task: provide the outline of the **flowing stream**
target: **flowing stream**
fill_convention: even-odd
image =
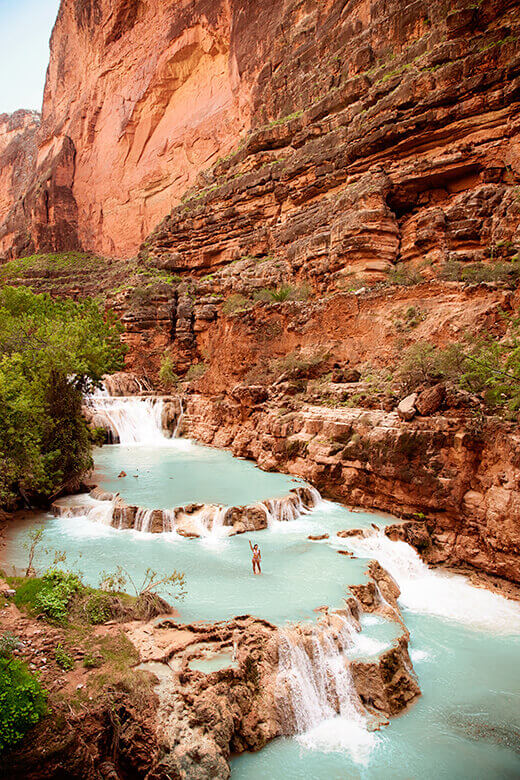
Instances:
[[[162,434],[162,401],[151,398],[113,398],[104,393],[90,399],[97,423],[105,426],[119,443],[95,451],[95,481],[103,488],[141,506],[137,530],[122,531],[110,526],[111,502],[91,502],[82,515],[80,496],[71,498],[71,517],[33,516],[9,529],[1,566],[23,566],[27,557],[22,545],[33,526],[44,527],[44,545],[38,564],[43,568],[57,549],[67,552],[67,562],[80,568],[87,582],[98,585],[101,572],[113,570],[120,562],[137,578],[150,566],[159,571],[181,570],[186,573],[187,597],[177,605],[182,620],[221,620],[247,612],[284,626],[277,682],[287,693],[288,716],[295,718],[297,737],[276,739],[257,754],[243,754],[232,761],[232,777],[240,780],[311,778],[318,780],[336,778],[403,778],[520,778],[520,676],[517,669],[520,646],[520,607],[494,594],[472,586],[462,577],[427,568],[413,549],[402,542],[391,542],[381,531],[390,518],[363,512],[351,512],[335,503],[317,500],[313,512],[281,507],[276,501],[302,482],[287,475],[267,473],[226,453]],[[315,624],[317,606],[342,607],[347,585],[364,583],[367,559],[375,558],[393,575],[402,590],[400,604],[411,639],[411,656],[424,694],[412,707],[380,732],[372,732],[351,681],[346,658],[377,656],[400,632],[395,623],[373,615],[363,615],[360,628],[347,618],[330,630]],[[168,509],[190,502],[220,504],[208,521],[209,532],[197,540],[183,539],[175,531],[173,515],[166,515],[169,533],[149,534],[152,508]],[[263,502],[269,527],[260,533],[228,537],[224,522],[228,506]],[[249,540],[259,543],[262,553],[262,577],[252,577]],[[337,537],[338,530],[373,526],[382,529],[365,537]],[[302,620],[307,627],[305,642],[292,624]],[[323,541],[310,541],[308,535],[329,534]],[[348,549],[355,557],[337,554]]]

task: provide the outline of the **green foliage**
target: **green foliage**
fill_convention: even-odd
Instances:
[[[34,608],[37,613],[41,613],[51,620],[61,622],[67,617],[69,605],[73,596],[79,589],[83,587],[81,581],[75,574],[55,569],[49,569],[44,575],[42,579],[42,585],[36,596],[34,603]]]
[[[173,367],[174,366],[173,361],[170,355],[166,354],[162,357],[159,374],[159,378],[162,384],[166,387],[173,387],[179,382],[179,376],[174,372]]]
[[[66,253],[38,254],[12,260],[0,266],[0,279],[5,282],[22,277],[36,275],[48,277],[69,272],[91,273],[97,271],[107,261],[81,252],[69,252]]]
[[[12,746],[22,739],[26,732],[36,724],[46,712],[46,694],[37,678],[30,673],[24,663],[17,659],[0,657],[0,753]]]
[[[89,652],[84,656],[83,663],[83,668],[90,669],[98,668],[103,664],[102,658]]]
[[[62,644],[60,642],[54,650],[54,655],[56,662],[61,669],[65,671],[71,671],[74,667],[74,661],[70,654],[64,649]]]
[[[96,303],[90,300],[79,303],[69,300],[56,300],[46,295],[36,295],[26,288],[3,287],[0,291],[0,462],[0,506],[14,507],[20,495],[37,502],[53,496],[65,482],[80,475],[91,466],[91,444],[87,427],[81,415],[82,392],[93,382],[98,382],[104,373],[122,368],[123,349],[119,337],[121,330],[112,315],[104,315]]]
[[[413,345],[405,352],[396,376],[405,390],[410,391],[423,383],[429,384],[442,380],[447,380],[472,393],[479,393],[488,407],[498,409],[502,407],[516,412],[520,407],[520,319],[509,318],[505,316],[507,329],[505,336],[499,340],[490,335],[479,337],[467,336],[464,342],[453,343],[443,348],[437,348],[432,344],[423,341]]]
[[[86,603],[86,610],[89,622],[94,625],[102,624],[111,619],[112,615],[111,607],[109,598],[104,594],[95,591]]]
[[[10,658],[15,650],[19,648],[21,644],[20,639],[16,636],[9,632],[4,632],[0,637],[0,658]]]
[[[207,366],[202,363],[198,363],[190,366],[185,376],[188,381],[196,380],[200,378],[205,374],[207,370]]]
[[[395,321],[395,326],[398,331],[408,331],[418,326],[421,322],[425,320],[427,316],[425,312],[418,307],[410,306],[405,310],[401,314]]]
[[[283,284],[278,287],[269,289],[265,288],[255,293],[255,300],[277,302],[283,302],[289,300],[306,300],[309,296],[311,291],[309,285],[305,284],[299,286],[295,286],[288,284]]]
[[[268,125],[268,127],[272,127],[288,123],[294,119],[300,118],[303,114],[303,110],[298,110],[288,115],[271,121]]]

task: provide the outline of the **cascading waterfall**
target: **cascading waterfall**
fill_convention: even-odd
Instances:
[[[162,509],[163,525],[163,533],[176,533],[176,509]]]
[[[154,510],[149,509],[145,508],[138,508],[136,513],[134,529],[138,531],[146,533],[149,532],[153,513]]]
[[[402,541],[391,541],[382,531],[365,537],[353,537],[340,541],[350,550],[361,557],[376,559],[396,581],[401,591],[400,602],[411,610],[454,620],[475,628],[512,633],[520,630],[520,606],[487,590],[475,588],[462,576],[429,568],[421,559],[414,548]]]
[[[100,501],[87,511],[86,516],[88,520],[105,525],[110,526],[112,525],[114,506],[114,501]]]
[[[257,506],[265,512],[268,527],[271,529],[278,527],[280,523],[286,523],[296,521],[300,516],[308,514],[322,502],[321,496],[318,490],[311,486],[306,486],[305,491],[313,506],[310,506],[305,504],[301,494],[297,491],[293,492],[288,496],[266,500],[258,503]]]
[[[163,444],[168,441],[163,432],[162,422],[163,402],[161,398],[132,396],[110,396],[105,388],[96,391],[85,400],[93,415],[93,423],[101,426],[110,432],[113,440],[125,445],[133,445],[137,444],[152,445]]]
[[[290,721],[292,717],[299,740],[308,747],[323,750],[348,749],[360,763],[367,759],[375,737],[367,730],[367,718],[353,682],[346,653],[356,642],[357,628],[353,621],[335,614],[333,623],[328,625],[318,624],[305,633],[292,629],[282,631],[279,646],[279,663],[277,679],[277,688],[284,718]]]

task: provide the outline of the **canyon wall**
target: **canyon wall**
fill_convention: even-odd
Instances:
[[[434,264],[454,254],[463,259],[489,257],[489,246],[519,239],[514,189],[519,179],[519,3],[515,0],[493,0],[487,3],[361,0],[287,0],[258,3],[251,0],[117,0],[62,0],[53,35],[33,179],[26,187],[25,225],[5,227],[5,209],[0,212],[0,253],[9,258],[29,248],[44,251],[79,248],[111,256],[130,257],[162,218],[169,216],[143,248],[152,261],[174,269],[213,268],[245,255],[279,255],[287,259],[295,273],[341,282],[352,271],[380,273],[399,260]]]

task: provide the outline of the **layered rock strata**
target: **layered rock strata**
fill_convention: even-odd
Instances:
[[[323,281],[325,272],[340,282],[350,270],[379,274],[398,260],[435,263],[452,255],[464,259],[489,255],[489,244],[513,240],[517,226],[513,188],[518,182],[518,1],[500,0],[472,5],[463,0],[454,3],[357,0],[345,6],[342,0],[267,2],[190,0],[173,2],[62,0],[52,39],[35,174],[26,212],[27,230],[36,248],[70,248],[71,242],[108,255],[130,256],[204,170],[190,194],[153,234],[144,249],[156,262],[177,269],[212,269],[242,255],[281,255],[295,272]],[[12,232],[7,254],[19,251],[20,241]]]

